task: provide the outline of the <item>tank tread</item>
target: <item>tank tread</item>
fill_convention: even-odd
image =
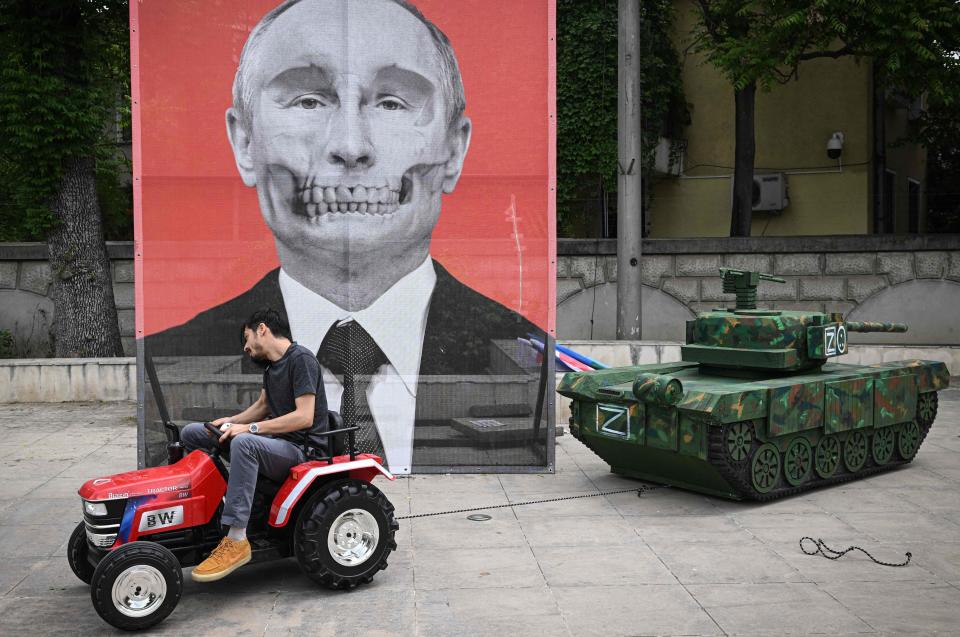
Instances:
[[[848,482],[908,464],[915,458],[893,460],[883,465],[876,465],[868,454],[867,465],[855,472],[850,472],[844,468],[838,468],[838,474],[827,478],[818,477],[815,471],[811,471],[811,477],[804,483],[798,486],[787,485],[782,475],[778,477],[778,486],[767,493],[759,493],[752,485],[750,479],[750,462],[736,464],[730,459],[723,441],[723,426],[709,426],[708,460],[742,499],[764,502],[800,493],[820,487]],[[917,422],[920,432],[919,449],[930,429],[932,423]],[[758,445],[755,438],[753,451]]]

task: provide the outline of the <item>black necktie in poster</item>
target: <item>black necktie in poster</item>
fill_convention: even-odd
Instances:
[[[367,389],[372,377],[387,360],[384,354],[369,334],[355,320],[332,326],[322,341],[317,357],[321,363],[335,374],[342,375],[343,389],[341,412],[345,427],[360,426],[356,436],[358,452],[369,453],[384,457],[383,447],[367,401]]]

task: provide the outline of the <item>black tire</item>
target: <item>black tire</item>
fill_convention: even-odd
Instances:
[[[182,594],[183,581],[181,567],[175,556],[165,547],[151,542],[137,541],[122,546],[114,550],[101,560],[93,574],[91,585],[91,596],[94,607],[102,619],[116,628],[124,630],[142,630],[162,621],[174,610]],[[114,599],[114,586],[118,586],[118,594],[122,596],[125,582],[140,594],[139,584],[143,582],[143,575],[138,576],[135,567],[144,567],[139,573],[147,573],[160,586],[156,590],[156,601],[151,602],[151,596],[147,596],[145,609],[128,609],[126,613]],[[162,578],[162,585],[157,577]],[[147,590],[152,590],[148,583]]]
[[[94,572],[94,567],[88,562],[88,555],[89,551],[84,522],[81,521],[74,530],[69,539],[67,549],[67,556],[68,562],[72,571],[80,580],[89,585]]]
[[[311,579],[324,586],[334,589],[352,589],[358,585],[370,582],[376,573],[386,568],[389,553],[396,549],[395,534],[399,526],[394,516],[394,508],[384,494],[371,484],[357,480],[348,480],[323,487],[312,496],[304,506],[298,518],[294,532],[294,552],[301,569]],[[354,565],[343,564],[345,558],[334,555],[328,545],[334,523],[338,521],[338,528],[342,528],[342,521],[351,516],[359,516],[365,521],[375,522],[377,531],[376,543],[367,552],[362,561]]]

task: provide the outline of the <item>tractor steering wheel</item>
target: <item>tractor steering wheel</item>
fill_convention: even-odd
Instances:
[[[214,425],[210,422],[204,422],[203,424],[206,429],[214,438],[217,442],[217,445],[221,445],[220,444],[219,440],[223,433],[218,427]]]
[[[208,433],[214,437],[214,446],[209,451],[210,457],[213,459],[219,459],[221,453],[228,453],[229,447],[229,440],[226,445],[220,443],[219,439],[224,433],[215,425],[210,422],[204,422],[203,424]]]

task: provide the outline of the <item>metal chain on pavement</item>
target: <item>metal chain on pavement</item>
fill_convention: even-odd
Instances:
[[[825,559],[836,560],[850,552],[856,550],[863,553],[876,564],[884,566],[897,567],[907,566],[911,560],[913,554],[909,551],[905,553],[906,560],[900,563],[892,563],[879,560],[873,556],[866,550],[858,546],[851,546],[842,551],[837,551],[826,546],[823,540],[819,538],[815,540],[811,537],[805,536],[800,539],[800,547],[803,552],[808,555],[821,554]],[[816,546],[816,550],[808,551],[804,546],[804,540],[808,540]]]
[[[466,508],[419,514],[415,514],[397,517],[397,521],[402,520],[472,512],[514,507],[546,503],[604,496],[625,493],[636,492],[639,498],[644,493],[663,488],[666,486],[645,486],[638,488],[624,489],[586,494],[527,501],[514,503]]]
[[[397,521],[412,519],[499,509],[596,497],[634,492],[640,497],[645,493],[660,489],[669,487],[669,485],[645,486],[639,488],[624,489],[569,496],[564,496],[497,505],[464,508],[435,512],[402,516],[397,517]],[[863,553],[876,564],[884,566],[897,567],[907,566],[911,562],[912,552],[905,552],[906,560],[900,563],[890,563],[878,559],[860,546],[851,546],[842,551],[832,549],[826,545],[822,539],[815,539],[805,535],[799,542],[801,550],[808,555],[815,555],[819,554],[830,560],[836,560],[855,550]],[[808,552],[803,543],[808,540],[816,546],[815,550]]]

